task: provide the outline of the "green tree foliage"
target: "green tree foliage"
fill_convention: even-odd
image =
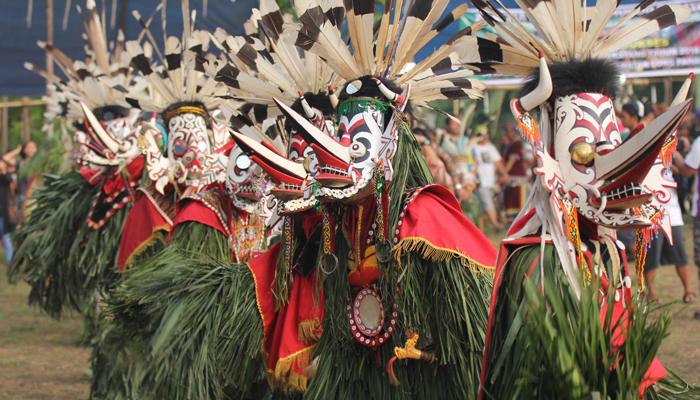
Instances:
[[[22,107],[14,107],[8,109],[8,151],[23,143],[22,138],[23,125],[22,114]],[[45,106],[29,106],[30,134],[30,139],[39,145],[46,139],[46,133],[41,129],[46,120],[43,114],[45,110]],[[57,122],[54,126],[54,134],[60,134],[60,127]],[[8,101],[21,101],[20,97],[10,97]]]

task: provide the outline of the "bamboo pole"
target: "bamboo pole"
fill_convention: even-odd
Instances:
[[[25,105],[30,106],[43,105],[47,103],[42,99],[38,99],[22,101],[23,100],[17,101],[7,101],[7,96],[3,96],[3,101],[0,105],[0,109],[5,108],[23,107]]]
[[[664,79],[664,104],[668,106],[672,102],[673,98],[673,91],[672,86],[673,88],[672,78],[668,77]]]
[[[1,137],[0,140],[1,154],[5,154],[7,152],[8,140],[8,131],[9,127],[8,114],[8,108],[3,106],[2,111]],[[8,96],[2,96],[3,103],[8,103]]]
[[[53,46],[54,26],[54,15],[53,0],[46,0],[46,44]],[[54,62],[52,57],[50,53],[46,51],[46,70],[49,75],[53,75],[54,66]],[[49,128],[46,132],[47,137],[53,136],[53,122]],[[47,86],[47,95],[49,95],[49,90]]]
[[[128,7],[128,0],[123,0],[120,19],[120,28],[125,34],[126,32],[126,23]]]
[[[22,143],[28,143],[30,136],[30,132],[29,127],[30,129],[29,110],[29,104],[28,106],[29,100],[25,95],[22,99],[23,106],[22,107],[22,118],[23,122],[22,137]]]

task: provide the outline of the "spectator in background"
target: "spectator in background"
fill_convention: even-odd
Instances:
[[[473,154],[473,150],[466,135],[462,134],[460,130],[460,125],[458,121],[448,118],[445,127],[445,131],[447,134],[442,137],[438,144],[443,151],[450,156],[454,165],[454,174],[453,176],[457,198],[460,202],[464,202],[472,196],[468,192],[468,186],[473,183],[475,168],[475,164]]]
[[[499,149],[499,151],[502,157],[504,156],[510,142],[507,132],[507,131],[512,130],[510,129],[516,130],[516,124],[512,122],[506,122],[503,126],[503,133],[501,137],[501,141]]]
[[[693,143],[690,150],[684,159],[681,155],[677,153],[673,161],[674,166],[678,168],[680,173],[685,177],[689,177],[695,175],[696,189],[693,194],[693,198],[691,202],[691,212],[693,219],[693,245],[694,261],[697,267],[700,267],[700,216],[698,204],[700,197],[698,191],[699,187],[698,172],[700,168],[700,139],[696,139]],[[700,319],[700,311],[695,311],[694,316],[696,319]]]
[[[644,106],[642,102],[634,100],[623,105],[619,115],[621,123],[627,130],[621,133],[621,137],[623,141],[627,139],[632,131],[636,129],[641,128],[640,124],[644,116]],[[636,230],[620,230],[617,235],[618,239],[625,245],[626,255],[628,261],[633,261],[636,247],[635,241]]]
[[[651,103],[647,102],[645,103],[644,104],[644,116],[641,121],[644,125],[645,126],[647,126],[656,118],[657,114],[655,107]],[[658,107],[663,109],[662,105]]]
[[[3,158],[0,162],[0,234],[5,254],[6,261],[8,265],[12,258],[13,250],[12,242],[10,236],[13,229],[11,221],[11,204],[13,201],[13,192],[12,187],[15,183],[10,172],[8,170],[8,165]]]
[[[682,176],[679,172],[677,168],[674,169],[673,179],[677,184],[677,191],[679,206],[683,215],[687,214],[689,210],[686,210],[686,202],[691,194],[691,178]],[[678,127],[677,135],[678,141],[677,146],[677,150],[681,155],[685,155],[690,149],[690,142],[691,122],[685,122]]]
[[[27,193],[31,183],[32,177],[26,176],[22,176],[22,169],[30,158],[36,153],[37,149],[35,142],[29,141],[22,146],[19,155],[21,157],[17,164],[17,171],[18,175],[16,197],[16,203],[21,213]]]
[[[685,240],[683,232],[683,221],[677,194],[675,189],[669,188],[671,195],[670,199],[664,206],[669,213],[672,230],[672,234],[673,244],[671,244],[664,234],[660,234],[655,238],[653,238],[646,256],[643,276],[648,289],[647,300],[651,301],[658,298],[654,280],[657,268],[661,265],[675,265],[677,273],[681,280],[683,287],[684,293],[682,298],[684,303],[692,303],[697,302],[696,294],[692,291],[690,266],[685,249]],[[668,180],[673,181],[670,171],[663,175]]]
[[[689,140],[690,138],[691,143],[700,136],[700,106],[698,106],[695,111],[694,115],[691,121],[691,130]]]
[[[504,156],[505,162],[505,171],[510,177],[510,181],[505,190],[504,197],[504,205],[506,217],[509,223],[513,221],[524,205],[527,198],[527,194],[530,184],[528,176],[528,170],[534,166],[535,162],[531,152],[527,153],[518,133],[514,125],[510,125],[505,129],[505,134],[508,138],[510,143],[507,148]]]
[[[634,100],[623,105],[620,114],[620,118],[623,126],[629,130],[621,134],[622,140],[626,140],[630,133],[638,127],[645,115],[644,112],[644,107],[643,103],[639,101]]]
[[[507,182],[509,179],[508,175],[503,165],[501,155],[489,138],[487,125],[480,125],[475,128],[475,135],[479,140],[474,146],[474,150],[475,156],[478,161],[477,172],[478,180],[478,189],[479,203],[481,207],[482,213],[478,220],[478,227],[482,232],[484,229],[484,212],[496,230],[500,230],[501,226],[497,220],[494,202],[495,192],[497,185],[497,175],[502,175]]]
[[[452,175],[454,172],[454,167],[449,156],[440,149],[433,141],[434,136],[429,130],[419,127],[413,129],[413,133],[422,149],[422,153],[431,172],[437,184],[444,186],[450,190],[455,195],[455,190]]]
[[[454,183],[456,196],[462,208],[463,213],[473,222],[477,221],[479,213],[478,208],[478,203],[473,195],[476,188],[476,170],[477,162],[474,157],[473,152],[473,145],[475,141],[469,138],[461,132],[459,121],[450,118],[446,120],[445,130],[446,134],[439,139],[438,144],[443,151],[450,156],[454,165],[454,173],[452,176]]]

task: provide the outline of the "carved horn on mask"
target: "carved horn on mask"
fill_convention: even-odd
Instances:
[[[89,108],[80,100],[80,104],[86,118],[89,126],[96,135],[100,142],[110,151],[114,154],[118,153],[119,149],[119,143],[109,135],[100,122],[95,116]]]
[[[334,91],[332,86],[330,84],[328,87],[328,93],[331,104],[333,108],[337,108],[338,102],[339,101],[337,96]]]
[[[376,83],[379,89],[382,93],[385,96],[392,102],[398,103],[402,103],[403,101],[403,96],[400,94],[394,92],[387,88],[380,80],[376,78],[372,78]]]
[[[539,55],[540,65],[540,72],[539,83],[536,89],[519,99],[519,106],[524,112],[528,112],[546,101],[551,95],[553,88],[551,76],[542,52],[541,50]]]
[[[314,112],[306,100],[301,92],[298,92],[301,100],[301,104],[304,111],[305,116],[309,119],[313,119],[315,117],[315,113]]]
[[[683,102],[686,98],[690,88],[692,81],[694,77],[694,73],[690,73],[679,91],[671,104],[668,108],[671,108]]]

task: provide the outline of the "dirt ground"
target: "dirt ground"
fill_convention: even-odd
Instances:
[[[688,304],[683,304],[682,300],[683,294],[683,288],[673,266],[662,266],[657,273],[657,289],[661,300],[666,304],[673,302],[672,311],[673,318],[669,331],[669,336],[664,340],[658,355],[659,360],[666,366],[691,383],[700,385],[700,320],[694,319],[693,315],[696,310],[700,310],[700,303]],[[684,229],[686,248],[691,263],[692,289],[699,295],[698,269],[693,263],[692,238],[692,220],[687,219]]]
[[[89,365],[88,359],[91,351],[75,346],[80,339],[81,318],[70,318],[60,321],[55,321],[27,305],[29,286],[23,283],[14,286],[8,284],[4,265],[0,267],[0,400],[37,400],[41,399],[64,400],[88,399],[89,395],[89,378],[85,373]]]
[[[76,345],[80,337],[80,317],[70,318],[60,321],[55,321],[27,305],[28,286],[22,283],[15,286],[9,285],[6,278],[4,266],[0,266],[0,400],[38,400],[42,399],[71,400],[87,399],[89,395],[89,379],[86,371],[89,367],[89,349],[81,348]],[[682,288],[673,267],[663,266],[656,275],[659,297],[666,303],[677,302],[673,307],[673,319],[668,336],[661,348],[658,357],[664,365],[694,384],[700,384],[700,320],[693,319],[693,311],[700,309],[699,303],[689,305],[681,304]],[[690,224],[686,224],[686,248],[692,261],[692,235]],[[487,229],[488,235],[494,244],[499,243],[505,232],[492,232]],[[692,265],[693,289],[699,290],[698,269]]]

